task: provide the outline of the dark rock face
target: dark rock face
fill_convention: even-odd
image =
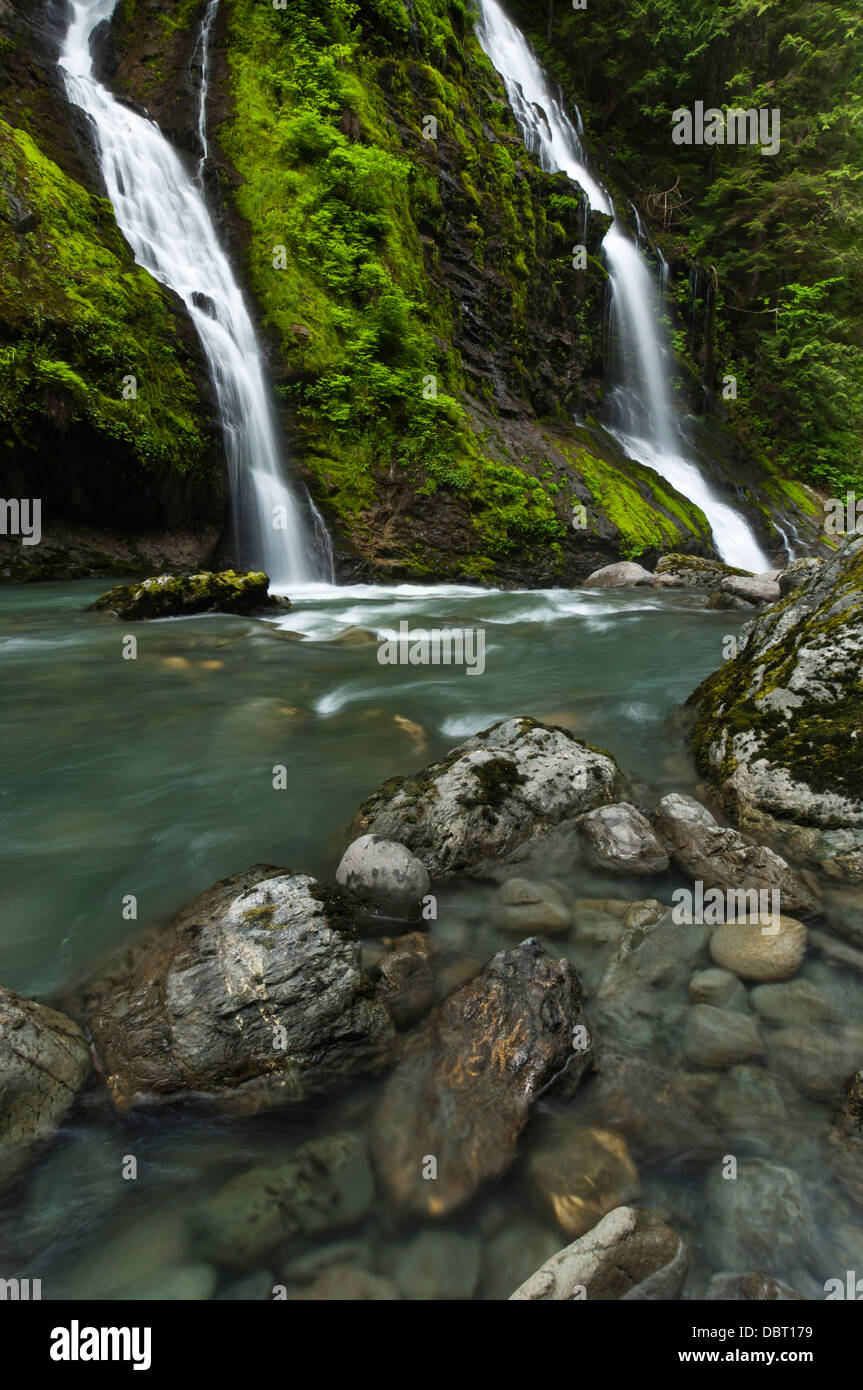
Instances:
[[[497,858],[562,821],[612,800],[623,779],[613,757],[577,741],[567,732],[524,718],[502,721],[458,746],[448,757],[411,777],[390,779],[362,805],[352,825],[352,835],[372,833],[402,842],[422,861],[433,876],[478,866],[488,859]]]
[[[290,609],[288,599],[268,596],[269,580],[262,572],[238,573],[232,570],[218,573],[206,572],[190,575],[161,575],[130,586],[116,586],[94,602],[89,608],[121,619],[134,620],[174,617],[206,612],[218,612],[248,614],[268,607]]]
[[[774,842],[797,861],[819,866],[838,879],[863,883],[863,672],[863,537],[852,535],[783,600],[741,630],[739,654],[700,686],[688,701],[696,716],[692,738],[698,765],[715,786],[724,809],[745,830]]]
[[[575,1090],[588,1063],[590,1048],[577,977],[569,963],[553,959],[535,939],[528,939],[513,951],[497,954],[480,974],[457,990],[430,1015],[408,1043],[404,1057],[388,1081],[374,1121],[373,1159],[386,1192],[399,1211],[420,1216],[444,1217],[468,1201],[481,1184],[504,1173],[515,1157],[518,1138],[537,1095],[554,1081],[568,1090]],[[436,1159],[436,1177],[423,1176],[429,1158]]]
[[[0,1185],[23,1165],[34,1146],[49,1138],[73,1104],[91,1071],[91,1060],[86,1041],[79,1027],[68,1017],[0,986]]]
[[[391,1017],[360,968],[358,943],[350,936],[350,920],[339,890],[322,888],[313,878],[260,866],[216,884],[179,913],[171,925],[151,931],[116,958],[70,1001],[73,1013],[86,1022],[95,1044],[100,1069],[117,1105],[126,1106],[149,1099],[176,1100],[197,1092],[229,1110],[249,1112],[295,1103],[388,1064],[394,1033]]]

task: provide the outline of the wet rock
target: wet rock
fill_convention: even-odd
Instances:
[[[769,1132],[783,1134],[787,1132],[787,1126],[800,1106],[797,1097],[788,1085],[763,1067],[738,1065],[731,1067],[713,1094],[712,1107],[719,1118],[726,1133],[744,1135],[756,1132],[763,1135]]]
[[[720,1152],[721,1137],[717,1126],[703,1106],[689,1094],[677,1077],[642,1058],[603,1047],[597,1057],[598,1073],[585,1084],[581,1094],[578,1113],[583,1122],[589,1121],[624,1134],[637,1161],[647,1163],[700,1164]]]
[[[752,603],[732,593],[718,591],[709,595],[705,605],[706,609],[713,611],[738,611],[751,612],[754,606]]]
[[[527,1166],[527,1181],[541,1214],[550,1217],[568,1237],[574,1238],[590,1230],[610,1211],[632,1200],[639,1191],[639,1174],[620,1133],[596,1127],[585,1128],[577,1119],[567,1117],[556,1122],[552,1136],[532,1151]]]
[[[834,1101],[841,1095],[846,1078],[863,1064],[863,1025],[853,1024],[833,1033],[822,1030],[812,1031],[802,1028],[787,1028],[771,1032],[767,1039],[771,1066],[788,1078],[802,1093],[816,1099]]]
[[[686,1057],[694,1066],[721,1069],[746,1061],[750,1057],[763,1055],[765,1051],[755,1020],[749,1015],[705,1004],[697,1004],[689,1012],[684,1048]]]
[[[621,561],[603,567],[590,574],[583,582],[584,587],[595,587],[606,588],[629,587],[642,584],[653,586],[654,575],[636,562]]]
[[[518,933],[523,937],[537,933],[548,936],[568,933],[572,924],[572,914],[561,892],[550,884],[540,884],[524,878],[512,878],[502,884],[489,904],[489,912],[494,924],[504,931]]]
[[[596,866],[611,872],[630,875],[646,875],[664,873],[669,867],[668,856],[654,834],[647,818],[628,802],[599,807],[583,816],[579,822],[579,827],[588,844],[590,858]]]
[[[709,929],[698,925],[677,925],[666,918],[653,925],[625,929],[598,988],[597,1006],[603,1017],[608,1020],[614,1036],[640,1046],[648,1046],[656,1042],[664,1030],[663,1020],[670,1007],[686,1000],[688,983],[694,960],[703,954]]]
[[[795,1252],[807,1249],[815,1235],[814,1221],[805,1200],[800,1179],[792,1169],[756,1157],[738,1160],[736,1179],[725,1178],[719,1160],[706,1180],[705,1193],[710,1218],[704,1232],[706,1249],[716,1264],[742,1268],[785,1263]]]
[[[766,1273],[758,1271],[741,1274],[721,1273],[713,1275],[704,1298],[711,1301],[803,1301],[803,1296],[790,1287]]]
[[[348,1266],[336,1265],[321,1273],[309,1287],[301,1291],[288,1294],[288,1301],[395,1301],[401,1299],[400,1291],[393,1282],[373,1273]]]
[[[776,580],[766,575],[756,575],[751,577],[729,576],[720,581],[720,592],[729,594],[746,602],[760,607],[778,601],[781,595],[779,584]]]
[[[800,968],[806,949],[807,931],[804,925],[792,918],[781,916],[777,918],[758,918],[727,922],[717,927],[710,937],[710,954],[716,964],[747,980],[770,982],[789,980]]]
[[[554,729],[526,717],[503,720],[455,748],[447,757],[411,777],[390,779],[363,804],[351,828],[354,835],[373,833],[398,840],[419,857],[433,876],[468,869],[505,854],[568,818],[574,818],[601,803],[613,801],[622,779],[614,759],[579,742],[564,730]]]
[[[391,942],[391,949],[382,955],[370,973],[375,982],[378,995],[384,1002],[398,1029],[404,1029],[426,1014],[437,1000],[437,984],[431,964],[435,949],[429,937],[419,932],[412,932]]]
[[[863,740],[859,739],[863,662],[863,537],[852,533],[807,582],[741,629],[738,654],[698,688],[687,702],[696,715],[691,738],[700,771],[712,781],[724,811],[739,825],[787,851],[813,867],[821,865],[840,879],[863,882]],[[794,912],[792,901],[783,895],[783,909]]]
[[[823,560],[817,557],[802,557],[792,561],[778,573],[777,581],[782,597],[786,597],[791,593],[806,586],[818,573],[822,566]]]
[[[217,1272],[210,1264],[199,1262],[181,1266],[161,1269],[155,1273],[129,1283],[112,1297],[124,1301],[206,1301],[212,1297],[217,1281]]]
[[[40,1145],[51,1137],[73,1105],[91,1070],[91,1057],[80,1027],[63,1014],[0,986],[0,1183],[7,1181],[24,1166]]]
[[[421,918],[422,899],[430,892],[430,880],[425,865],[402,844],[371,834],[356,839],[345,852],[336,872],[336,880],[348,892],[381,917],[410,921]]]
[[[677,578],[687,587],[712,591],[719,588],[725,578],[738,577],[752,577],[747,571],[729,566],[719,561],[693,556],[672,553],[661,557],[656,563],[656,576],[665,575]]]
[[[190,1213],[189,1228],[199,1254],[228,1268],[245,1269],[274,1247],[302,1234],[307,1235],[345,1227],[358,1221],[369,1211],[374,1195],[374,1183],[365,1146],[356,1133],[342,1132],[307,1142],[282,1162],[257,1166],[231,1179],[216,1194],[202,1200]]]
[[[623,918],[623,927],[628,930],[643,927],[653,926],[667,916],[668,910],[667,906],[659,900],[653,899],[634,901],[629,904]]]
[[[589,1052],[573,1048],[573,1030],[586,1027],[577,975],[568,963],[552,958],[533,938],[511,951],[497,954],[480,974],[457,990],[425,1019],[386,1085],[373,1125],[373,1156],[388,1198],[401,1210],[423,1216],[444,1216],[459,1207],[486,1181],[505,1172],[515,1157],[517,1141],[536,1096],[553,1082],[574,1092],[588,1063]],[[437,1177],[423,1177],[430,1158],[435,1161]]]
[[[512,1300],[529,1301],[633,1301],[677,1299],[689,1270],[686,1247],[673,1230],[649,1213],[625,1206],[610,1213],[592,1230],[553,1256],[510,1296]]]
[[[271,608],[289,610],[291,605],[286,598],[269,595],[269,577],[260,572],[241,573],[231,570],[216,573],[209,572],[187,575],[163,574],[132,585],[120,585],[108,591],[94,602],[88,611],[97,611],[127,621],[183,616],[207,612],[248,614]]]
[[[481,1243],[477,1238],[448,1231],[423,1231],[404,1247],[398,1259],[393,1274],[394,1280],[405,1298],[420,1300],[444,1299],[449,1300],[467,1300],[472,1298],[479,1278],[481,1255]]]
[[[835,1010],[829,999],[810,981],[799,979],[788,983],[768,984],[760,985],[751,991],[750,998],[755,1011],[771,1024],[778,1025],[818,1024],[831,1021],[835,1016]]]
[[[705,889],[733,890],[737,895],[731,910],[738,916],[763,910],[762,904],[744,896],[754,891],[777,892],[782,911],[816,911],[819,905],[817,894],[781,857],[765,846],[750,845],[737,830],[719,826],[710,812],[693,798],[679,794],[671,794],[661,800],[654,816],[654,825],[676,865],[692,879],[703,883]]]
[[[712,1005],[718,1008],[746,1011],[748,1007],[748,995],[745,987],[737,976],[730,971],[718,968],[711,968],[696,972],[692,977],[689,984],[689,995],[692,1003]]]
[[[516,1224],[510,1224],[486,1243],[483,1253],[481,1284],[481,1296],[489,1300],[508,1300],[513,1289],[517,1287],[558,1250],[560,1245],[560,1234],[532,1221],[521,1220]]]
[[[117,1105],[126,1106],[147,1099],[175,1100],[196,1092],[228,1109],[247,1112],[298,1102],[388,1064],[395,1037],[392,1019],[360,968],[360,947],[351,937],[352,922],[342,891],[318,884],[313,878],[259,866],[213,886],[179,913],[169,926],[155,929],[122,952],[78,992],[70,1006],[91,1030],[103,1074]]]
[[[836,1121],[836,1127],[840,1133],[863,1141],[863,1070],[858,1070],[846,1080],[843,1104]]]
[[[827,886],[824,895],[824,915],[832,930],[855,946],[863,947],[863,886],[856,884],[844,884]]]
[[[617,940],[622,935],[624,917],[631,904],[625,899],[576,899],[573,905],[574,934],[578,939],[597,945],[604,945]]]

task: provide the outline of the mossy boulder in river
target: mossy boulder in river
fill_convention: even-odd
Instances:
[[[113,959],[66,1004],[70,1012],[88,1025],[102,1074],[119,1108],[145,1100],[177,1100],[197,1093],[236,1113],[249,1113],[305,1100],[388,1064],[395,1033],[391,1016],[360,967],[360,949],[341,890],[320,885],[314,879],[263,865],[219,882],[182,910],[170,925],[152,930]]]
[[[126,620],[154,619],[190,615],[205,612],[239,613],[246,614],[270,607],[286,610],[290,608],[290,601],[279,596],[269,596],[269,577],[261,572],[237,572],[229,570],[221,572],[204,572],[188,575],[163,574],[132,585],[116,586],[97,599],[89,608]]]
[[[501,721],[461,744],[444,759],[409,777],[396,777],[383,784],[361,807],[352,825],[353,836],[371,833],[401,842],[421,860],[433,876],[474,869],[487,860],[498,858],[563,821],[615,800],[624,789],[622,775],[613,757],[573,738],[568,732],[523,716]]]
[[[819,867],[835,877],[863,883],[863,538],[851,535],[802,587],[740,630],[738,654],[701,685],[688,702],[697,714],[692,736],[698,767],[713,782],[724,810],[746,831],[773,840],[793,859]]]

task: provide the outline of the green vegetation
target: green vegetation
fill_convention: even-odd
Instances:
[[[863,486],[863,15],[854,0],[733,0],[719,6],[700,0],[608,0],[577,13],[560,0],[511,0],[511,10],[582,110],[590,136],[654,226],[669,258],[688,256],[705,267],[694,306],[685,266],[677,280],[677,346],[701,357],[697,365],[718,386],[727,372],[738,377],[739,398],[730,410],[753,448],[765,450],[776,465],[835,493]],[[682,146],[671,143],[672,112],[693,108],[696,99],[717,108],[779,108],[782,144],[776,156],[763,156],[752,146]],[[692,329],[693,313],[699,323],[712,313],[715,360],[704,362],[704,339]],[[546,27],[550,7],[553,19],[551,41]]]

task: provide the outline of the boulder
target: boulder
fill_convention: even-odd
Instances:
[[[598,867],[614,873],[639,876],[664,873],[669,867],[669,857],[656,837],[647,818],[635,807],[626,802],[596,808],[580,818],[579,827],[587,842],[590,860]]]
[[[524,878],[511,878],[502,884],[489,903],[489,915],[496,926],[502,930],[523,936],[537,934],[552,936],[569,933],[572,925],[572,913],[560,890],[549,884],[539,884]]]
[[[396,777],[387,782],[364,803],[351,826],[355,836],[372,833],[397,840],[419,858],[433,876],[468,870],[490,859],[500,858],[530,839],[615,797],[623,785],[619,768],[611,756],[580,742],[567,732],[525,717],[501,721],[457,747],[444,759],[409,777]]]
[[[395,1036],[392,1018],[360,967],[360,946],[352,936],[351,914],[340,889],[325,887],[307,875],[287,873],[262,865],[214,885],[177,915],[171,924],[150,931],[122,952],[80,989],[69,1005],[86,1022],[94,1041],[99,1067],[117,1105],[123,1107],[147,1100],[177,1100],[197,1092],[226,1109],[248,1112],[298,1102],[389,1064]]]
[[[744,1062],[750,1057],[763,1055],[765,1050],[755,1021],[750,1015],[705,1004],[696,1004],[689,1012],[684,1048],[688,1061],[697,1067],[722,1069]]]
[[[575,1090],[589,1061],[590,1049],[577,975],[568,963],[550,956],[536,940],[529,939],[513,950],[497,954],[480,974],[459,988],[424,1020],[385,1086],[373,1125],[373,1158],[387,1196],[400,1211],[424,1217],[444,1217],[459,1207],[485,1182],[503,1174],[516,1156],[517,1141],[536,1097],[554,1082],[569,1093]]]
[[[583,582],[584,587],[614,588],[641,585],[653,585],[654,575],[636,562],[620,561],[603,567],[591,573]]]
[[[863,883],[863,545],[863,538],[853,532],[802,586],[740,629],[738,654],[699,686],[687,703],[695,716],[691,738],[699,770],[712,782],[723,809],[735,823],[815,869],[819,867],[839,878]],[[794,912],[790,898],[783,906]]]
[[[816,557],[802,557],[792,561],[778,574],[777,581],[782,597],[786,597],[795,590],[802,588],[816,575],[823,565],[823,559]]]
[[[781,596],[778,581],[766,575],[755,575],[753,576],[729,576],[720,581],[719,592],[729,594],[755,606],[763,606],[778,601]]]
[[[679,794],[670,794],[661,799],[654,816],[654,826],[678,868],[694,880],[702,883],[705,890],[716,889],[737,894],[737,905],[731,905],[735,915],[762,910],[761,904],[744,895],[754,893],[777,894],[781,911],[818,911],[819,899],[815,889],[790,867],[783,858],[765,846],[749,844],[740,833],[732,828],[720,827],[709,811],[692,797]]]
[[[221,572],[204,572],[188,575],[163,574],[131,585],[116,586],[98,598],[87,610],[100,612],[127,621],[176,617],[211,612],[248,614],[269,609],[287,611],[292,606],[286,598],[269,595],[269,577],[261,572],[237,572],[229,570]]]
[[[678,1299],[688,1271],[688,1258],[685,1246],[675,1232],[651,1213],[623,1206],[607,1214],[593,1229],[553,1256],[511,1295],[511,1301],[618,1301],[669,1300]]]
[[[610,1211],[632,1200],[639,1191],[639,1174],[621,1134],[599,1127],[585,1127],[576,1117],[561,1117],[556,1123],[552,1134],[532,1149],[527,1165],[527,1181],[540,1213],[555,1222],[567,1237],[574,1238],[590,1230]]]
[[[770,982],[786,981],[796,974],[803,960],[807,942],[807,931],[804,925],[791,917],[746,918],[721,924],[713,932],[710,939],[710,954],[716,964],[747,980]]]
[[[356,1133],[340,1132],[304,1144],[281,1162],[259,1165],[231,1179],[215,1193],[199,1202],[189,1213],[188,1224],[191,1237],[201,1256],[227,1268],[245,1269],[255,1264],[264,1253],[301,1235],[308,1236],[347,1226],[360,1221],[372,1206],[374,1183],[365,1145]]]
[[[423,863],[402,844],[370,833],[353,841],[344,854],[336,872],[336,880],[350,894],[371,909],[376,916],[411,921],[421,917],[422,900],[430,891],[429,875]]]
[[[92,1063],[87,1043],[79,1027],[63,1014],[0,986],[0,1183],[4,1183],[22,1168],[38,1147],[50,1138],[71,1108],[90,1074]]]
[[[710,591],[718,589],[724,579],[734,577],[752,577],[748,571],[729,566],[717,560],[679,554],[670,554],[660,557],[655,567],[657,576],[668,576],[678,579],[687,587]]]

